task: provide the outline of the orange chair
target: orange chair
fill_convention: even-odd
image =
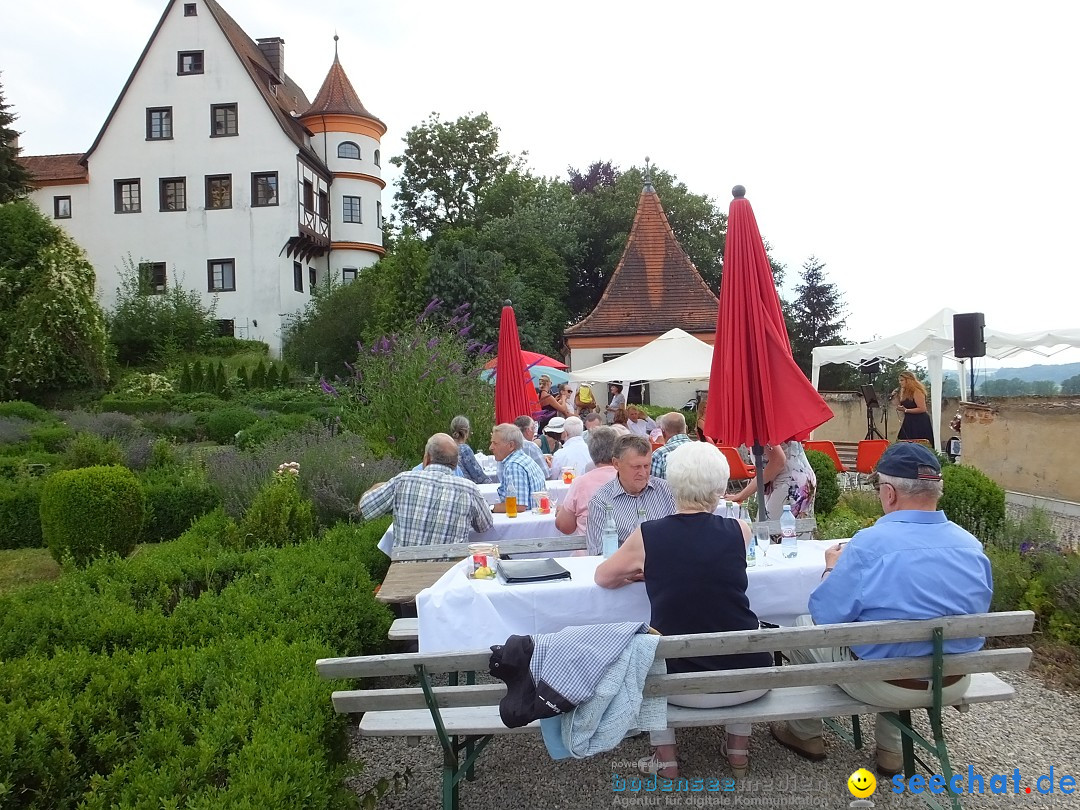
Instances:
[[[872,473],[881,457],[890,444],[887,440],[861,440],[858,445],[856,460],[856,469],[859,475],[867,476]]]
[[[718,448],[727,460],[730,468],[729,487],[731,482],[748,480],[756,477],[756,468],[752,466],[747,465],[734,447],[716,444]]]
[[[835,444],[831,441],[804,441],[803,446],[806,451],[814,450],[822,453],[829,457],[836,469],[837,473],[844,477],[845,486],[850,486],[850,482],[853,471],[846,467],[839,457]]]

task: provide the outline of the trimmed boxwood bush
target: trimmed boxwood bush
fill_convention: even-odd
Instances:
[[[21,479],[14,481],[0,480],[0,548],[6,549],[25,548],[36,548],[44,545],[41,532],[40,507],[41,484],[37,479]]]
[[[194,520],[212,511],[220,505],[220,499],[216,491],[206,480],[187,472],[167,469],[161,472],[153,471],[143,476],[142,483],[146,505],[146,523],[143,535],[143,541],[155,542],[177,538],[191,527]]]
[[[31,403],[20,400],[9,400],[0,402],[0,417],[14,417],[32,421],[47,421],[53,418],[47,411]]]
[[[91,433],[79,433],[69,443],[63,455],[64,466],[69,469],[75,469],[100,466],[121,465],[124,459],[123,450],[116,439],[106,439]]]
[[[124,557],[133,550],[140,536],[144,518],[144,499],[139,481],[130,470],[117,466],[100,466],[59,472],[47,479],[43,488],[40,508],[42,535],[54,558],[59,561],[69,553],[79,566],[104,553],[114,552]]]
[[[227,407],[218,409],[208,413],[205,418],[205,427],[208,438],[220,444],[230,444],[235,442],[236,434],[259,420],[259,416],[254,411],[244,408]]]
[[[75,434],[73,430],[65,424],[40,426],[32,429],[30,433],[30,440],[47,452],[56,453],[62,452]]]
[[[351,556],[362,564],[367,570],[373,582],[382,583],[390,564],[390,558],[377,547],[379,541],[392,521],[392,517],[385,517],[358,524],[340,523],[325,532],[323,539],[330,543],[341,543],[352,548]]]
[[[1002,487],[976,468],[963,465],[950,465],[942,469],[944,493],[939,505],[949,519],[963,527],[984,542],[992,542],[1000,535],[1005,517],[1005,495]]]
[[[815,515],[827,515],[835,509],[840,497],[840,491],[837,481],[837,472],[833,461],[825,454],[819,451],[806,451],[807,458],[814,470],[817,484],[814,507]]]
[[[267,546],[279,547],[307,541],[314,536],[317,526],[313,505],[301,495],[299,475],[287,472],[277,472],[259,493],[246,513],[239,527],[238,541],[244,547]]]
[[[171,406],[168,400],[163,397],[156,396],[144,397],[121,394],[108,394],[100,400],[100,410],[106,412],[117,412],[132,415],[148,413],[161,413],[169,411]]]

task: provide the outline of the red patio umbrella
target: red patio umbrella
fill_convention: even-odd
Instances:
[[[508,299],[502,310],[500,322],[499,339],[496,361],[499,368],[505,370],[516,368],[518,373],[500,373],[495,376],[495,403],[497,424],[512,423],[518,416],[531,415],[539,411],[539,403],[520,345],[520,340],[514,311]]]
[[[558,360],[542,354],[525,350],[521,350],[521,354],[524,360],[525,365],[530,367],[536,365],[554,368],[563,370],[567,369],[567,365]],[[496,357],[484,364],[484,368],[489,369],[496,368],[498,364],[498,358]]]
[[[767,519],[764,503],[764,446],[807,437],[811,430],[833,417],[832,412],[793,359],[782,310],[761,236],[744,187],[735,185],[729,211],[717,324],[711,371],[705,433],[726,445],[752,447],[757,467],[759,519]]]

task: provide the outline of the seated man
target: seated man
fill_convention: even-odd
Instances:
[[[555,523],[560,532],[567,535],[586,534],[590,500],[599,488],[610,482],[617,474],[612,462],[612,457],[617,436],[614,430],[606,426],[598,426],[591,431],[587,447],[594,467],[582,475],[576,476],[556,512]]]
[[[626,408],[627,421],[626,425],[631,434],[645,437],[649,436],[651,431],[656,427],[655,421],[645,413],[643,409],[636,405],[631,405]]]
[[[602,420],[600,414],[594,411],[583,417],[583,429],[584,427],[583,437],[587,443],[590,433],[590,431],[602,425]]]
[[[547,478],[549,466],[535,440],[537,435],[536,430],[537,424],[532,417],[525,415],[516,418],[513,423],[522,433],[524,440],[522,450],[535,462]]]
[[[396,475],[388,482],[375,485],[362,496],[358,508],[364,519],[371,519],[392,512],[394,517],[394,546],[411,546],[462,543],[470,541],[470,529],[480,532],[490,529],[493,523],[489,509],[476,484],[465,478],[453,475],[458,462],[458,445],[449,434],[436,433],[426,443],[422,471],[411,470]]]
[[[514,424],[499,424],[493,429],[490,447],[491,452],[499,463],[499,475],[500,483],[497,492],[500,502],[493,507],[494,512],[505,513],[505,498],[512,488],[520,509],[524,511],[535,507],[533,493],[546,491],[546,480],[543,472],[522,449],[526,442],[520,430]]]
[[[583,421],[577,417],[570,417],[565,420],[563,428],[563,445],[553,455],[549,479],[558,480],[561,476],[563,468],[572,467],[576,475],[582,475],[591,467],[592,461],[589,448],[582,436],[583,428]]]
[[[599,555],[602,550],[602,534],[609,510],[613,515],[618,533],[619,546],[643,521],[659,519],[673,514],[676,508],[673,495],[665,480],[650,476],[652,448],[648,440],[642,436],[622,436],[616,441],[613,453],[613,464],[617,473],[615,478],[597,490],[589,503],[586,537],[588,555]]]
[[[936,509],[942,494],[942,477],[938,459],[927,447],[903,442],[889,447],[877,465],[879,498],[885,513],[872,527],[858,531],[847,545],[835,545],[826,550],[823,581],[809,597],[810,615],[798,618],[799,625],[899,619],[915,620],[987,612],[992,594],[991,566],[979,541]],[[839,684],[852,697],[878,706],[905,709],[927,706],[933,701],[929,681],[905,680]],[[792,651],[789,657],[794,663],[823,662],[931,655],[930,642],[880,644]],[[825,759],[820,718],[773,725],[772,734],[782,744],[808,760]],[[879,714],[875,727],[877,770],[888,777],[902,771],[901,732]],[[947,676],[943,682],[942,701],[950,704],[964,694],[971,676]],[[946,640],[943,647],[946,654],[973,652],[982,648],[983,638]]]
[[[661,478],[666,478],[667,462],[668,454],[677,447],[692,440],[686,433],[687,427],[685,417],[682,413],[676,411],[662,415],[658,421],[665,442],[664,446],[654,451],[651,464],[651,475]]]

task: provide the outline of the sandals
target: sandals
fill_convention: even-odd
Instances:
[[[638,771],[645,776],[656,775],[670,779],[678,778],[677,768],[679,764],[677,760],[671,761],[659,761],[657,752],[654,750],[650,757],[641,758],[638,762]],[[676,771],[672,776],[661,772],[672,769]]]
[[[747,748],[729,748],[729,739],[733,739],[734,735],[725,735],[721,742],[721,753],[726,759],[730,768],[735,778],[742,778],[747,775],[749,762],[749,753]]]

